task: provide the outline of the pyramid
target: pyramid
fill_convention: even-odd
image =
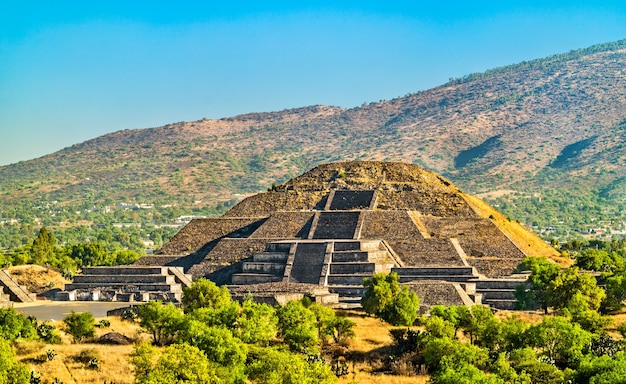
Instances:
[[[299,289],[312,291],[326,287],[330,295],[336,295],[340,302],[357,304],[363,292],[362,279],[378,272],[397,272],[401,282],[409,284],[425,296],[439,297],[438,303],[466,304],[480,302],[502,308],[512,306],[514,288],[523,281],[512,273],[524,257],[547,251],[537,252],[505,231],[492,219],[494,210],[478,207],[475,199],[465,194],[443,177],[413,164],[386,162],[341,162],[321,165],[267,192],[248,197],[219,218],[193,220],[168,242],[157,255],[138,260],[139,265],[165,265],[181,267],[194,278],[204,277],[230,287],[233,292],[252,292],[257,295],[281,291],[286,294]],[[451,294],[436,294],[447,291]]]
[[[320,302],[345,307],[359,306],[363,290],[362,279],[378,272],[397,272],[401,283],[407,284],[423,298],[422,305],[483,303],[498,308],[511,308],[514,302],[513,291],[524,279],[512,273],[525,256],[555,252],[520,225],[514,232],[495,219],[499,214],[481,201],[464,193],[443,177],[413,164],[386,162],[339,162],[321,165],[266,192],[246,198],[219,218],[194,219],[177,233],[157,254],[139,259],[135,266],[165,266],[179,269],[193,279],[203,277],[230,288],[234,296],[252,293],[255,298],[278,303],[307,295]]]

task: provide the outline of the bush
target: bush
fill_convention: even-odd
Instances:
[[[65,332],[69,334],[74,338],[74,342],[79,342],[86,338],[90,338],[95,335],[95,331],[94,318],[91,312],[75,313],[77,312],[73,311],[62,321],[65,323]]]
[[[316,347],[319,343],[316,318],[314,313],[307,308],[299,301],[291,301],[277,310],[279,332],[285,343],[289,346],[292,351],[304,352]]]
[[[36,324],[35,328],[38,336],[41,340],[49,344],[61,344],[61,336],[57,329],[52,325],[47,322],[41,322]]]
[[[27,366],[18,362],[14,352],[8,341],[0,337],[0,383],[15,384],[28,384],[30,376],[29,370]]]
[[[380,273],[372,275],[372,278],[365,278],[363,282],[366,290],[362,299],[361,303],[365,311],[388,322],[393,325],[412,325],[418,317],[419,299],[415,293],[409,291],[407,286],[400,286],[398,275],[393,272],[389,274]]]
[[[31,321],[22,314],[18,312],[12,307],[0,308],[0,336],[7,340],[14,340],[18,338],[23,338],[27,339],[35,337],[36,331]]]

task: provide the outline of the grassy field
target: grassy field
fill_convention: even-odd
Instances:
[[[51,382],[56,378],[66,384],[100,384],[104,383],[129,384],[135,380],[132,368],[129,362],[129,356],[133,351],[134,345],[107,345],[92,343],[86,343],[74,344],[69,336],[63,335],[62,345],[51,345],[36,341],[19,341],[16,347],[18,359],[29,366],[33,370],[41,374],[42,382]],[[97,329],[96,338],[108,332],[118,332],[134,340],[143,340],[147,335],[141,333],[138,325],[123,321],[115,317],[110,317],[111,327]],[[81,355],[87,357],[96,357],[99,361],[98,369],[89,368],[88,364],[81,360]],[[48,350],[56,351],[56,356],[47,362],[45,357]]]

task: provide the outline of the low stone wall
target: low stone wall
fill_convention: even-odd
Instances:
[[[171,264],[175,264],[177,260],[178,260],[182,257],[178,255],[171,256],[173,255],[152,255],[148,256],[145,256],[137,260],[133,265],[142,266],[166,266]]]

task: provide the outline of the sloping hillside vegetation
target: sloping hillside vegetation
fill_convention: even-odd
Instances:
[[[158,128],[119,131],[80,143],[44,157],[0,168],[0,246],[11,248],[20,245],[25,234],[32,237],[40,225],[50,226],[63,241],[102,236],[101,229],[122,223],[142,224],[136,228],[136,243],[149,239],[151,232],[163,224],[174,224],[183,215],[217,215],[248,194],[263,191],[321,163],[342,160],[392,160],[417,164],[444,175],[470,194],[479,193],[508,216],[532,227],[545,237],[572,238],[580,231],[601,228],[615,232],[623,229],[626,192],[626,153],[623,149],[626,138],[626,39],[455,79],[439,87],[390,100],[375,102],[349,109],[327,106],[314,106],[269,113],[255,113],[221,119],[174,123]]]

